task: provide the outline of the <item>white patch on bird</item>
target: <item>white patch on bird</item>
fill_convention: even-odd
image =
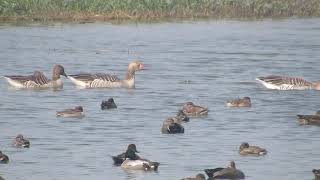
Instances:
[[[85,87],[87,86],[87,83],[84,82],[76,79],[70,76],[68,76],[68,80],[69,79],[75,84],[78,86]]]
[[[24,85],[21,83],[17,81],[15,81],[9,78],[5,77],[4,77],[11,86],[19,88],[24,88]]]

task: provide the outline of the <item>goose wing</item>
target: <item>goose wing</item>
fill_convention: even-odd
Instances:
[[[304,86],[310,86],[313,84],[301,78],[293,77],[280,76],[270,75],[272,76],[260,77],[256,78],[261,81],[263,81],[267,83],[279,86],[285,84],[289,85]]]
[[[88,74],[84,73],[84,74],[71,75],[67,75],[79,81],[86,82],[84,83],[89,83],[95,80],[100,80],[113,82],[120,81],[120,80],[117,76],[108,74],[101,73],[93,74]]]
[[[21,84],[24,84],[29,82],[42,86],[40,85],[48,84],[50,81],[42,72],[38,71],[34,71],[33,75],[25,76],[3,76],[13,81],[17,82]]]

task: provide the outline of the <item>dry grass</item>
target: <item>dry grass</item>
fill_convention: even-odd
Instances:
[[[150,20],[166,18],[262,18],[266,17],[315,16],[320,16],[320,0],[0,0],[0,20],[27,20],[40,21],[57,20],[61,21],[102,20],[124,20],[128,19],[141,20]]]

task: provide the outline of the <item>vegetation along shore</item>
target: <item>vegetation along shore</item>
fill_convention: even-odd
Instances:
[[[14,21],[18,20],[37,21],[49,21],[53,20],[64,21],[101,20],[101,21],[114,20],[153,20],[169,18],[180,18],[184,19],[193,18],[251,18],[286,17],[296,16],[301,17],[320,16],[320,0],[0,0],[0,21]]]

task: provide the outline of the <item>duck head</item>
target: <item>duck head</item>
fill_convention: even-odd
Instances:
[[[136,148],[136,145],[135,144],[131,144],[129,145],[128,146],[128,147],[125,153],[125,159],[127,159],[127,158],[132,160],[136,160],[139,159],[137,155],[135,154],[138,153],[139,153]]]
[[[117,108],[117,105],[115,103],[113,98],[109,98],[108,101],[102,101],[101,106],[101,108],[102,110],[107,109]]]
[[[83,107],[81,106],[77,106],[76,105],[75,110],[79,112],[83,112]]]
[[[53,69],[53,73],[52,78],[54,80],[56,80],[60,78],[60,75],[67,77],[66,72],[65,74],[64,67],[61,65],[55,65]]]
[[[207,115],[208,113],[208,109],[194,104],[195,103],[189,102],[188,102],[184,104],[183,107],[183,112],[188,115],[190,114],[191,115]]]
[[[18,134],[15,139],[15,142],[17,146],[26,147],[24,148],[29,148],[30,146],[30,142],[28,140],[24,139],[23,135],[22,134]]]
[[[179,110],[176,116],[176,118],[177,118],[181,121],[188,122],[189,121],[189,117],[181,110]]]
[[[249,144],[246,142],[245,142],[241,144],[239,148],[240,151],[244,149],[249,148]]]

